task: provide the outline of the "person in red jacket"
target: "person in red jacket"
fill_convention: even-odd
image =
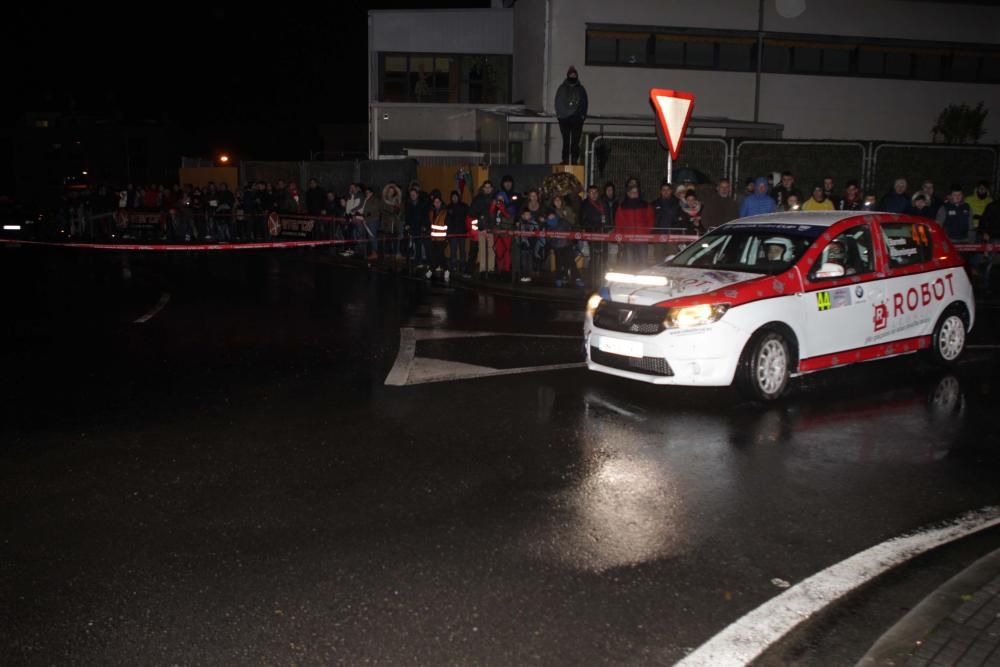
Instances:
[[[631,184],[626,192],[626,196],[617,212],[615,220],[615,232],[622,234],[650,234],[654,223],[654,219],[652,207],[640,197],[640,192],[637,184]],[[642,268],[647,262],[647,243],[624,243],[624,257],[626,263],[636,268]]]

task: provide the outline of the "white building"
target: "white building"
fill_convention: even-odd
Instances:
[[[572,64],[589,94],[590,112],[584,134],[653,134],[653,116],[647,99],[650,87],[674,88],[696,94],[693,135],[911,142],[930,142],[937,115],[949,104],[983,102],[989,110],[983,142],[1000,143],[1000,7],[984,2],[935,2],[920,0],[721,0],[700,3],[675,0],[509,0],[481,10],[372,11],[369,15],[371,157],[403,153],[405,148],[480,152],[493,162],[550,162],[557,159],[561,143],[553,117],[555,92]]]

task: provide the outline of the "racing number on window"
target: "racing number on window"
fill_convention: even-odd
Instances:
[[[819,311],[830,310],[831,306],[831,302],[830,295],[828,291],[821,291],[817,293],[817,307]]]

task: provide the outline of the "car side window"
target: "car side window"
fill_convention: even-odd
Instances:
[[[933,258],[931,229],[924,223],[887,223],[881,225],[882,233],[888,252],[890,268],[900,268],[928,261]]]
[[[871,232],[867,223],[846,230],[829,242],[810,271],[809,275],[812,280],[817,280],[817,274],[824,264],[833,264],[842,266],[844,270],[843,276],[859,275],[874,272],[874,257]]]

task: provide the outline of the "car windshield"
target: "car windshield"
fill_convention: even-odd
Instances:
[[[664,262],[664,266],[677,266],[707,268],[776,275],[786,270],[797,261],[825,228],[817,226],[783,224],[754,226],[738,225],[727,225],[719,228],[694,242],[678,254]]]

